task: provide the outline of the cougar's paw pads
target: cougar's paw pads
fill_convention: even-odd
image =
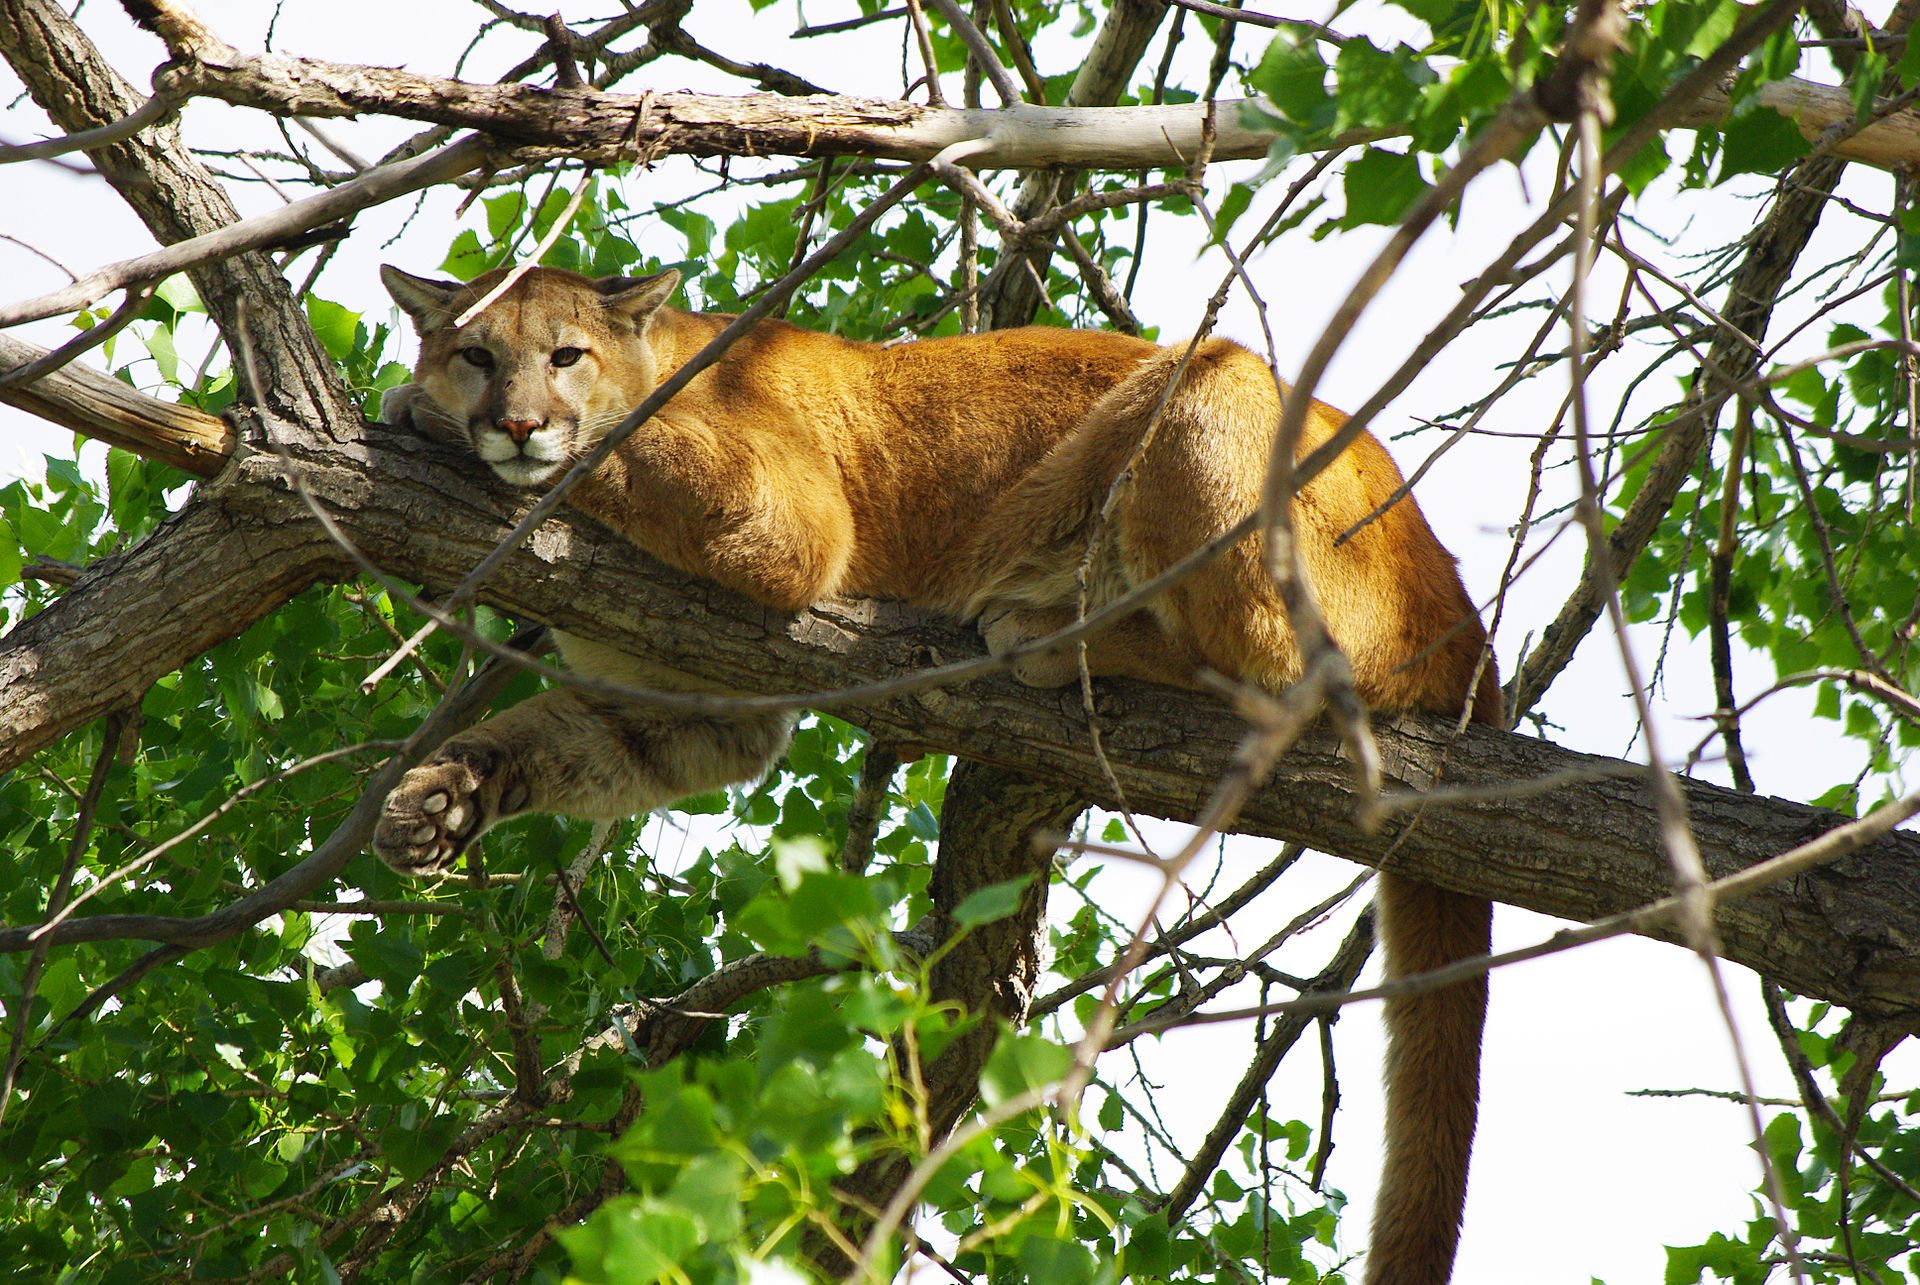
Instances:
[[[484,828],[485,810],[479,795],[485,779],[468,763],[454,760],[430,762],[410,770],[388,797],[374,837],[374,850],[386,863],[403,874],[418,876],[437,874],[450,867],[471,840]]]

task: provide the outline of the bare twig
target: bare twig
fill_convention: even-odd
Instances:
[[[1022,100],[1019,87],[985,36],[955,0],[924,0],[927,4],[942,16],[966,45],[984,73],[993,85],[1003,104],[1010,107],[1020,104]]]
[[[160,279],[198,265],[275,245],[345,219],[358,211],[465,173],[482,162],[487,144],[479,137],[470,137],[434,153],[382,167],[332,189],[280,209],[94,271],[73,284],[40,296],[0,307],[0,328],[90,307],[112,290]]]
[[[1028,102],[1043,107],[1047,101],[1044,82],[1033,62],[1032,52],[1018,26],[1007,0],[992,0],[994,23],[998,27],[1027,91]]]
[[[947,106],[939,81],[939,68],[935,58],[925,17],[919,0],[908,0],[906,6],[922,62],[929,103],[937,107]]]
[[[1749,793],[1755,789],[1741,737],[1733,687],[1730,617],[1731,572],[1737,548],[1736,535],[1739,504],[1739,483],[1752,433],[1752,404],[1743,398],[1724,468],[1718,538],[1710,557],[1709,620],[1711,635],[1711,658],[1715,687],[1715,719],[1724,742],[1729,769],[1738,788]]]
[[[128,287],[125,299],[109,317],[80,332],[74,338],[34,360],[0,373],[0,389],[24,387],[62,368],[84,353],[105,343],[139,316],[153,296],[154,290],[150,282]]]
[[[583,176],[562,210],[530,253],[509,269],[502,279],[453,320],[452,327],[463,327],[509,290],[531,269],[538,266],[564,233],[578,212],[593,181],[593,173],[589,172]],[[538,209],[529,211],[530,222],[538,216]]]
[[[1200,1193],[1234,1139],[1246,1128],[1249,1114],[1280,1062],[1315,1018],[1305,1012],[1287,1014],[1256,1048],[1255,1054],[1203,1142],[1194,1153],[1160,1210],[1170,1222],[1178,1221]],[[1310,983],[1311,992],[1349,990],[1374,948],[1374,924],[1371,910],[1361,914],[1330,962]]]
[[[1560,931],[1541,943],[1460,961],[1428,972],[1395,979],[1372,988],[1325,995],[1311,995],[1256,1007],[1192,1014],[1159,1024],[1150,1019],[1136,1025],[1141,1034],[1181,1026],[1247,1020],[1263,1013],[1331,1011],[1359,1001],[1428,993],[1512,964],[1555,954],[1628,933],[1643,933],[1657,926],[1681,922],[1686,901],[1677,894],[1579,927]],[[1784,853],[1706,885],[1709,897],[1716,904],[1724,904],[1853,854],[1920,812],[1919,790]]]
[[[173,114],[180,106],[181,98],[162,92],[149,97],[138,109],[117,121],[105,125],[34,143],[0,146],[0,165],[25,161],[49,159],[75,151],[90,150],[123,141]]]
[[[1823,1122],[1845,1145],[1849,1154],[1861,1160],[1886,1184],[1916,1206],[1920,1206],[1920,1191],[1859,1142],[1855,1133],[1847,1128],[1818,1084],[1813,1068],[1799,1042],[1799,1033],[1787,1012],[1784,994],[1779,987],[1762,978],[1762,993],[1770,1022],[1783,1056],[1787,1061],[1801,1096],[1796,1103],[1768,1103],[1772,1105],[1798,1105]],[[1892,1095],[1891,1100],[1906,1100],[1911,1094]]]
[[[558,12],[545,18],[541,25],[549,39],[549,51],[555,71],[555,88],[563,90],[580,90],[586,85],[575,57],[576,38]]]
[[[150,865],[168,852],[201,833],[243,801],[314,767],[371,752],[397,750],[401,741],[363,741],[311,756],[242,786],[196,822],[96,881],[78,897],[61,907],[28,932],[28,940],[36,942],[46,938],[90,899]]]

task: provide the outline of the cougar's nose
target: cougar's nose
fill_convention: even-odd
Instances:
[[[501,419],[496,422],[496,427],[509,435],[516,444],[524,446],[530,436],[542,426],[542,421],[530,419]]]

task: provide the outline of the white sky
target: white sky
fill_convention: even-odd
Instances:
[[[1503,971],[1495,978],[1484,1071],[1483,1109],[1458,1280],[1516,1285],[1575,1285],[1596,1277],[1617,1285],[1660,1278],[1666,1243],[1693,1243],[1751,1217],[1757,1172],[1742,1111],[1728,1103],[1626,1097],[1642,1087],[1735,1086],[1728,1041],[1700,966],[1679,949],[1625,938]],[[1434,230],[1357,329],[1318,395],[1338,405],[1356,406],[1534,211],[1551,173],[1533,165],[1526,186],[1503,169],[1471,189],[1462,234]],[[288,0],[275,41],[287,53],[448,73],[480,11],[450,0],[407,4]],[[1526,487],[1529,440],[1474,438],[1438,462],[1417,493],[1439,536],[1460,557],[1469,589],[1484,602],[1495,588]],[[9,169],[1,230],[82,271],[150,247],[146,233],[104,184],[43,165]],[[687,28],[733,57],[766,59],[841,92],[893,98],[901,91],[898,24],[873,34],[851,56],[844,41],[790,41],[791,9],[752,16],[743,0],[703,0]],[[1367,231],[1316,243],[1300,232],[1252,260],[1251,273],[1268,303],[1283,370],[1295,369],[1381,238]],[[1380,1031],[1374,1006],[1349,1009],[1335,1028],[1343,1099],[1329,1181],[1349,1195],[1346,1248],[1363,1248],[1378,1165]],[[321,283],[320,293],[381,319],[390,311],[373,271],[381,260],[431,272],[452,235],[455,197],[439,192],[402,232],[411,202],[367,212]],[[1861,755],[1810,714],[1805,695],[1778,696],[1747,719],[1747,743],[1761,791],[1803,798],[1851,773]],[[1182,1030],[1142,1053],[1178,1136],[1196,1144],[1246,1062],[1250,1025]],[[1640,753],[1616,650],[1596,631],[1545,702],[1563,746],[1605,754]],[[1374,427],[1384,438],[1482,396],[1539,322],[1532,316],[1463,336]],[[1135,309],[1170,341],[1190,331],[1226,266],[1215,254],[1195,263],[1196,234],[1156,215]],[[1518,584],[1496,643],[1503,670],[1556,612],[1583,556],[1576,533],[1567,533]],[[1706,651],[1674,633],[1658,729],[1670,757],[1692,746],[1713,703]],[[1638,207],[1654,231],[1713,245],[1752,224],[1754,203],[1699,195]],[[1235,928],[1245,946],[1349,878],[1353,867],[1326,858],[1293,873]],[[90,5],[81,21],[128,78],[141,85],[164,55],[112,5]],[[0,406],[0,479],[39,471],[39,454],[69,450],[67,437]],[[1791,1082],[1772,1047],[1752,975],[1726,970],[1766,1094],[1792,1096]],[[1319,1059],[1305,1046],[1285,1062],[1270,1091],[1276,1115],[1319,1120]],[[1510,394],[1487,427],[1524,436],[1548,422],[1565,390],[1557,371]],[[185,116],[193,143],[220,146],[240,137],[278,146],[257,115],[198,103]],[[243,0],[208,0],[196,7],[226,40],[257,51],[272,7]],[[0,280],[13,298],[65,284],[65,276],[16,245],[0,240]],[[622,88],[738,90],[719,73],[677,61],[645,69]],[[366,156],[413,132],[392,122],[328,122],[325,129]],[[538,42],[516,33],[491,39],[468,64],[473,79],[497,76]],[[1533,943],[1555,931],[1556,922],[1504,907],[1496,920],[1496,947]],[[1342,919],[1274,962],[1302,973],[1316,972],[1346,927]],[[1240,839],[1231,847],[1222,887],[1235,885],[1264,862],[1270,846]],[[1866,171],[1848,180],[1854,200],[1885,209],[1892,180]],[[1259,347],[1253,308],[1237,294],[1220,329]],[[692,170],[674,158],[645,181],[644,198],[684,187]],[[0,136],[15,142],[44,128],[30,106],[0,115]],[[1115,865],[1097,887],[1151,892],[1140,870]],[[279,203],[260,183],[235,187],[243,213]],[[1655,626],[1632,633],[1642,665],[1650,668],[1661,634]],[[1754,658],[1742,667],[1741,694],[1764,687],[1771,670]],[[1437,439],[1429,434],[1393,447],[1409,470]],[[1350,31],[1393,16],[1363,4],[1339,20]],[[812,3],[805,16],[817,24],[851,15],[852,5]],[[1830,237],[1802,261],[1821,264],[1853,247]],[[46,323],[17,333],[50,345],[69,333]],[[1251,172],[1246,164],[1216,166],[1209,190]],[[615,7],[568,4],[562,10],[575,22]],[[1549,478],[1561,503],[1572,485],[1564,468]],[[678,239],[665,235],[647,247],[678,257]],[[1600,397],[1618,390],[1624,367],[1601,380]],[[1610,308],[1617,277],[1593,291]],[[1656,379],[1653,396],[1668,397],[1674,384]],[[1264,37],[1245,34],[1242,55]],[[1043,71],[1061,67],[1041,49]]]

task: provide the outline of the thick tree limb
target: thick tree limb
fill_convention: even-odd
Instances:
[[[131,549],[95,563],[66,594],[38,614],[16,625],[0,644],[0,770],[11,768],[37,747],[96,717],[137,704],[153,681],[239,633],[326,574],[345,575],[344,562],[309,521],[291,521],[293,509],[251,505],[243,512],[201,499]]]
[[[234,449],[236,438],[226,422],[192,409],[141,395],[128,385],[77,362],[27,385],[0,387],[0,401],[75,431],[166,463],[203,479],[214,476]],[[0,334],[0,370],[14,369],[45,356],[46,350]]]
[[[1655,816],[1639,782],[1621,776],[1622,764],[1475,727],[1456,741],[1444,720],[1408,718],[1375,725],[1389,778],[1411,789],[1443,776],[1450,785],[1489,787],[1492,797],[1461,805],[1436,805],[1369,835],[1357,825],[1352,775],[1331,732],[1311,733],[1251,802],[1239,827],[1375,863],[1393,849],[1393,869],[1440,885],[1579,920],[1617,912],[1654,898],[1667,883]],[[255,454],[235,461],[214,505],[194,507],[142,548],[92,568],[74,589],[0,643],[0,771],[98,713],[274,607],[307,579],[343,574],[343,562],[295,520],[278,460]],[[978,653],[972,633],[898,605],[849,601],[787,617],[649,560],[583,517],[551,521],[489,583],[493,603],[757,693],[836,687]],[[1920,836],[1898,832],[1839,865],[1718,911],[1728,954],[1803,993],[1879,1012],[1920,1006],[1920,886],[1906,875],[1920,860]],[[388,432],[337,445],[318,438],[302,445],[308,484],[362,548],[396,573],[427,583],[451,584],[488,551],[524,503],[459,458],[409,433]],[[838,712],[893,742],[954,752],[1100,797],[1105,788],[1075,692],[1030,691],[1002,678],[840,708]],[[1104,689],[1101,712],[1109,757],[1136,808],[1168,817],[1193,817],[1231,756],[1240,730],[1209,697],[1118,683]],[[1718,877],[1775,854],[1836,824],[1832,813],[1683,781],[1709,872]],[[242,526],[251,560],[245,576],[208,549]],[[153,616],[137,605],[154,593],[164,566],[171,596],[203,607]],[[1558,772],[1566,778],[1546,792],[1506,791]],[[276,539],[294,546],[267,558]]]
[[[161,92],[214,98],[283,115],[338,116],[381,114],[488,133],[530,159],[561,154],[604,165],[646,154],[843,155],[923,161],[955,142],[986,137],[993,145],[967,161],[975,169],[1063,166],[1104,169],[1181,168],[1200,150],[1206,103],[1153,107],[1015,107],[999,109],[938,108],[902,102],[821,95],[797,98],[768,95],[722,96],[687,93],[619,94],[594,90],[569,91],[516,84],[481,84],[414,74],[401,69],[355,66],[275,55],[252,57],[228,52],[168,66],[155,76]],[[1761,87],[1757,101],[1791,119],[1810,141],[1834,123],[1854,120],[1854,106],[1845,89],[1788,79]],[[1903,110],[1835,146],[1836,155],[1890,170],[1920,163],[1920,115]],[[1264,156],[1274,136],[1242,123],[1241,99],[1218,103],[1214,159],[1246,159]],[[1724,124],[1731,110],[1725,90],[1714,90],[1690,106],[1674,124],[1688,129]],[[1385,131],[1339,140],[1350,143],[1393,135]]]

